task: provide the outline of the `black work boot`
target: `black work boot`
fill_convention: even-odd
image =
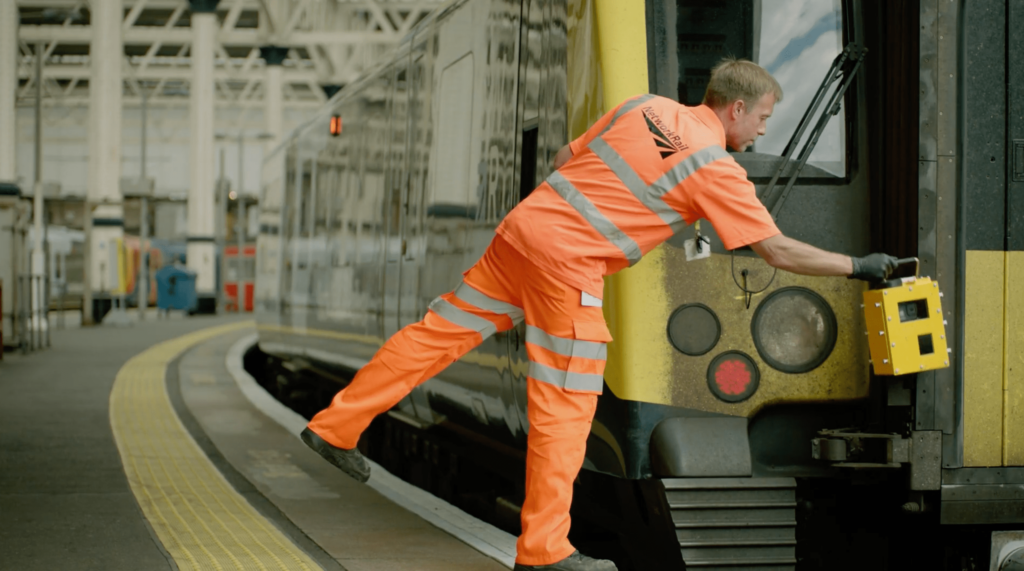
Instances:
[[[575,551],[574,553],[562,560],[551,564],[545,565],[531,566],[520,564],[515,564],[513,571],[617,571],[617,567],[612,561],[606,560],[598,560],[582,555],[579,551]]]
[[[301,438],[304,443],[319,454],[329,462],[337,467],[354,479],[361,483],[365,483],[370,477],[370,468],[362,454],[356,449],[347,450],[333,446],[307,427],[301,434]]]

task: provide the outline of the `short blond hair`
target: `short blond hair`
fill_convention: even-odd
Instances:
[[[742,100],[749,109],[767,94],[773,92],[777,103],[783,100],[782,88],[772,75],[759,65],[748,60],[729,57],[724,59],[712,69],[709,83],[702,103],[712,108],[721,108],[737,100]]]

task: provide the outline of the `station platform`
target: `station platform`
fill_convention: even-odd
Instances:
[[[242,368],[242,355],[255,341],[255,325],[247,317],[236,315],[138,322],[129,327],[99,327],[52,332],[52,348],[27,355],[5,354],[0,370],[0,570],[71,569],[95,570],[228,569],[420,570],[488,571],[512,568],[514,538],[395,478],[375,464],[368,484],[356,483],[306,447],[297,437],[306,421],[270,397]]]

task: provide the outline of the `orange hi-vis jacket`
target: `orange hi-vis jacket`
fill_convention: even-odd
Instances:
[[[724,129],[712,110],[706,106],[686,107],[670,99],[648,94],[629,99],[602,117],[583,135],[569,144],[574,156],[555,172],[508,215],[496,231],[534,264],[585,292],[601,298],[604,277],[637,263],[646,253],[699,218],[708,219],[728,250],[758,242],[780,233],[769,213],[756,197],[754,186],[747,180],[745,170],[727,153]]]

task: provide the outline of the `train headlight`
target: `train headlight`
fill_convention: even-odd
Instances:
[[[773,292],[760,303],[753,317],[751,328],[754,343],[760,356],[770,366],[785,373],[803,373],[814,369],[826,360],[834,348],[837,335],[837,322],[831,307],[820,295],[808,289],[800,287],[786,287]]]
[[[709,366],[707,373],[707,382],[710,390],[718,398],[726,402],[734,403],[746,400],[755,393],[759,385],[759,370],[753,360],[743,352],[737,351],[726,351],[713,359]]]
[[[684,304],[675,310],[668,321],[668,337],[673,346],[682,353],[691,356],[698,356],[709,352],[718,342],[721,332],[721,325],[715,313],[707,306],[698,303]]]

